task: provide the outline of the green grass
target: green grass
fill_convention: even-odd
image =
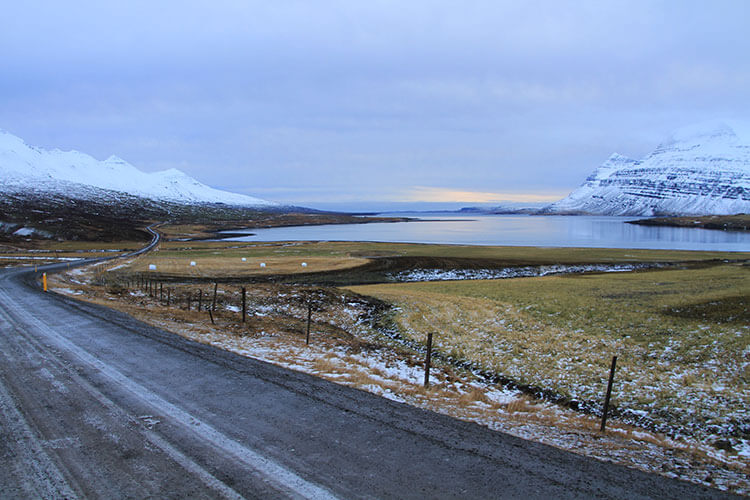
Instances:
[[[619,355],[614,401],[621,411],[628,410],[631,418],[656,428],[701,436],[742,436],[737,425],[748,420],[746,404],[750,397],[750,321],[750,268],[739,264],[724,264],[695,269],[513,279],[507,280],[416,283],[351,287],[356,292],[389,301],[399,307],[394,319],[406,336],[422,340],[428,331],[436,332],[436,344],[441,351],[470,360],[526,384],[553,389],[573,400],[601,401],[611,356]]]

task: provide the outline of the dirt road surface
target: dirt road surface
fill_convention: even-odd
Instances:
[[[386,399],[193,342],[149,326],[116,311],[39,291],[26,270],[0,270],[0,498],[625,498],[730,498],[718,491],[593,460]]]

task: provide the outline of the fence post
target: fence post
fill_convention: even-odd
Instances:
[[[605,399],[601,424],[600,431],[604,433],[607,417],[608,409],[610,401],[611,394],[616,366],[617,356],[613,356],[611,366],[608,384]]]
[[[215,282],[213,297],[213,299],[211,309],[213,311],[215,311],[217,296],[217,290],[218,284],[219,283]]]
[[[167,305],[169,308],[171,301],[171,288],[168,288],[167,291]]]
[[[159,298],[160,302],[163,301],[163,283],[160,283],[159,292]]]
[[[244,323],[246,322],[246,288],[242,286],[242,317],[241,322]]]
[[[424,386],[426,389],[429,385],[429,380],[431,361],[431,357],[432,343],[433,333],[429,331],[427,341],[427,350],[425,363],[425,367]]]
[[[200,311],[202,308],[202,291],[203,290],[199,289],[198,294],[198,306],[197,310]]]
[[[190,311],[191,305],[191,294],[189,290],[186,299],[187,307],[187,311]]]
[[[312,304],[308,303],[307,325],[306,340],[306,345],[309,345],[310,336],[311,320],[312,308]]]

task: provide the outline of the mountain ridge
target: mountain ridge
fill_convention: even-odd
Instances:
[[[3,181],[0,187],[0,192],[20,193],[30,190],[87,197],[92,195],[92,187],[108,191],[114,191],[158,201],[188,204],[222,204],[248,208],[279,207],[276,203],[249,196],[216,189],[201,183],[178,169],[171,169],[150,173],[143,172],[118,156],[112,155],[105,160],[100,161],[85,153],[74,151],[50,150],[28,145],[19,137],[0,129],[0,177]]]
[[[750,212],[750,145],[745,144],[727,124],[720,122],[705,126],[690,126],[677,130],[640,161],[615,153],[589,175],[580,187],[563,199],[544,208],[542,214],[580,214],[637,216],[678,215],[726,215]]]

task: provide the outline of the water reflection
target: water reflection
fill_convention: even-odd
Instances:
[[[582,247],[640,248],[733,251],[750,251],[750,233],[684,228],[641,226],[624,223],[632,218],[615,217],[515,216],[464,216],[440,214],[428,215],[422,213],[409,215],[424,220],[410,223],[376,223],[372,224],[311,226],[252,230],[253,235],[231,239],[237,241],[281,241],[296,240],[327,241],[364,241],[526,246]]]

